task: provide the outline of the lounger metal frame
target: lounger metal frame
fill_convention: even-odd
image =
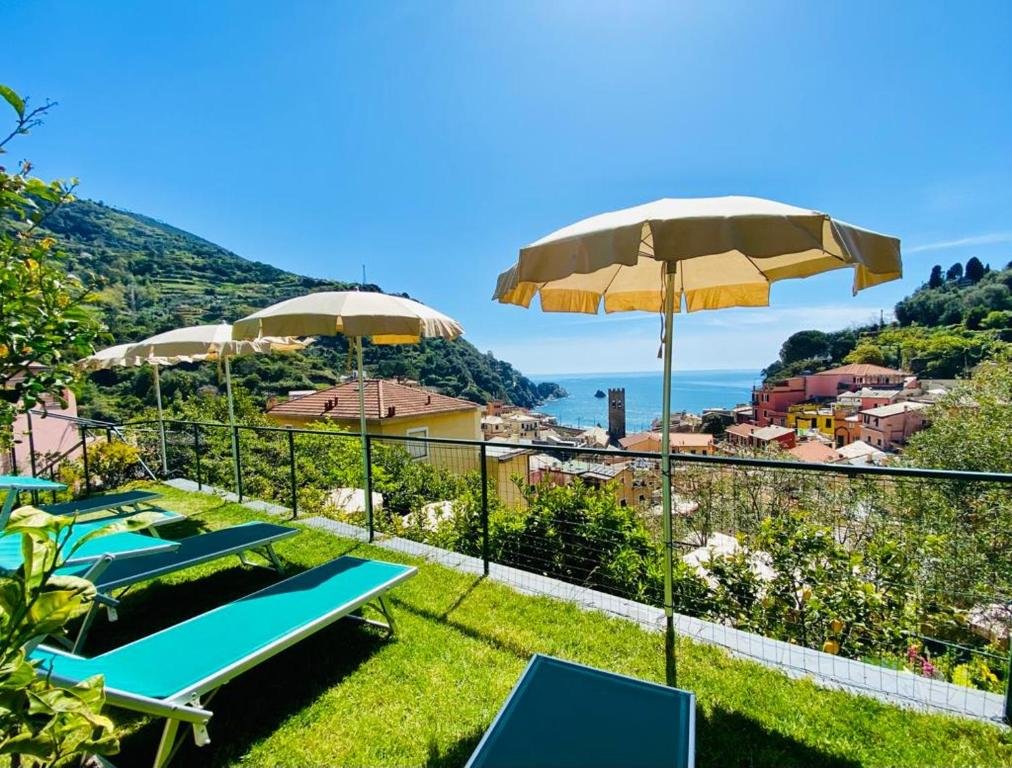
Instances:
[[[388,638],[395,633],[395,625],[383,594],[417,573],[417,568],[411,567],[369,591],[331,610],[282,637],[274,643],[252,653],[207,677],[163,699],[155,699],[116,689],[105,689],[107,701],[114,706],[166,719],[153,764],[154,768],[163,768],[175,754],[181,744],[176,738],[180,724],[192,725],[196,746],[203,746],[210,743],[207,725],[213,713],[204,708],[221,687],[240,675],[345,617],[386,629]],[[386,621],[382,622],[351,614],[373,602]],[[51,680],[57,684],[74,685],[77,681],[51,674]],[[45,645],[45,650],[58,655],[74,655]],[[169,631],[170,627],[147,638]],[[256,596],[259,592],[242,599],[248,600]],[[278,585],[273,585],[260,591],[272,589]],[[144,642],[145,637],[133,642]]]

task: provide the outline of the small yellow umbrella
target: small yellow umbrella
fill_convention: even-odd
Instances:
[[[670,458],[670,394],[674,312],[732,307],[769,305],[770,284],[780,280],[805,277],[840,268],[854,269],[853,292],[901,277],[900,240],[833,219],[828,214],[759,198],[733,197],[666,199],[587,218],[550,234],[520,250],[518,261],[499,276],[493,299],[526,307],[538,295],[543,311],[597,313],[603,301],[605,312],[639,310],[664,313],[663,351],[662,454],[665,579],[664,597],[670,650],[673,646],[672,568]]]
[[[363,459],[363,473],[367,474],[366,422],[364,399],[365,382],[362,341],[369,336],[375,344],[417,343],[422,337],[438,337],[453,340],[463,334],[463,328],[457,321],[425,305],[407,298],[376,292],[345,291],[314,293],[283,301],[252,314],[236,322],[233,327],[233,338],[255,340],[264,336],[344,335],[350,338],[357,352],[358,397]],[[372,520],[372,494],[365,488],[364,494],[367,517]]]

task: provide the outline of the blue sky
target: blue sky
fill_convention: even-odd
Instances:
[[[751,194],[826,211],[839,218],[903,238],[906,279],[851,297],[846,272],[774,285],[771,308],[707,312],[677,318],[676,368],[757,368],[772,360],[785,335],[808,326],[832,330],[875,317],[924,280],[931,265],[977,256],[996,265],[1012,259],[1012,46],[1012,3],[593,2],[427,3],[260,2],[84,3],[8,0],[0,9],[4,33],[0,80],[37,100],[56,99],[60,108],[18,151],[33,158],[41,176],[80,176],[82,195],[167,220],[251,258],[315,276],[357,280],[365,263],[369,281],[411,294],[462,321],[472,342],[515,363],[527,373],[657,369],[658,318],[647,315],[575,316],[491,304],[495,276],[515,259],[519,247],[581,217],[662,197]]]

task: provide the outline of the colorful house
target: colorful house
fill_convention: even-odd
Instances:
[[[715,443],[713,435],[705,433],[692,433],[670,432],[670,446],[672,453],[687,453],[701,455],[711,454],[715,453]],[[632,434],[619,440],[619,445],[625,450],[635,452],[646,452],[659,453],[661,449],[661,433],[649,431]]]
[[[748,447],[764,449],[775,445],[783,449],[794,448],[796,441],[796,432],[790,428],[773,425],[762,427],[750,424],[741,424],[728,427],[725,433],[727,440],[733,446]]]
[[[81,435],[78,426],[73,420],[77,417],[76,399],[72,391],[66,389],[62,392],[66,405],[50,395],[43,395],[41,401],[33,410],[44,412],[49,415],[18,413],[12,426],[14,444],[9,452],[0,455],[0,473],[32,475],[34,451],[34,468],[36,473],[43,474],[51,461],[58,457],[79,458]]]
[[[832,408],[809,403],[796,405],[789,406],[786,418],[786,427],[793,429],[799,433],[814,430],[831,439],[834,433],[834,412]]]
[[[870,409],[860,412],[861,422],[860,440],[882,451],[893,451],[905,444],[911,435],[922,428],[925,423],[924,412],[929,406],[925,403],[906,401]]]
[[[388,380],[370,379],[365,381],[364,392],[367,430],[370,434],[426,438],[481,439],[481,408],[475,403]],[[327,420],[349,431],[359,432],[358,382],[350,382],[275,404],[267,410],[267,415],[277,423],[294,426]],[[424,459],[435,446],[421,442],[404,444],[415,457]]]
[[[797,376],[782,380],[768,382],[761,387],[753,390],[753,422],[760,426],[788,426],[787,419],[790,407],[814,400],[835,400],[842,392],[853,391],[866,387],[881,389],[903,387],[910,374],[897,370],[869,364],[849,364],[817,373]]]

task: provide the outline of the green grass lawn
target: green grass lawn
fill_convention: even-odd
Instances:
[[[531,598],[485,580],[308,528],[278,547],[279,555],[296,570],[345,554],[418,564],[419,574],[390,593],[399,634],[391,640],[357,622],[343,621],[226,685],[212,702],[211,745],[197,749],[188,737],[175,763],[188,766],[462,765],[513,686],[532,653],[541,652],[654,681],[664,680],[663,637],[626,622],[545,598]],[[679,645],[679,684],[698,696],[697,750],[699,766],[996,766],[1012,764],[1012,740],[1007,730],[966,720],[910,712],[861,697],[827,691],[748,662],[732,659],[719,650],[682,640]],[[118,623],[97,622],[85,653],[101,652],[257,589],[277,578],[267,571],[242,569],[234,558],[212,566],[197,568],[136,590],[124,600]],[[160,487],[167,507],[191,516],[188,522],[162,530],[171,538],[257,518],[252,511],[209,497]],[[118,764],[144,764],[151,758],[161,728],[144,719],[113,712],[128,731]]]

